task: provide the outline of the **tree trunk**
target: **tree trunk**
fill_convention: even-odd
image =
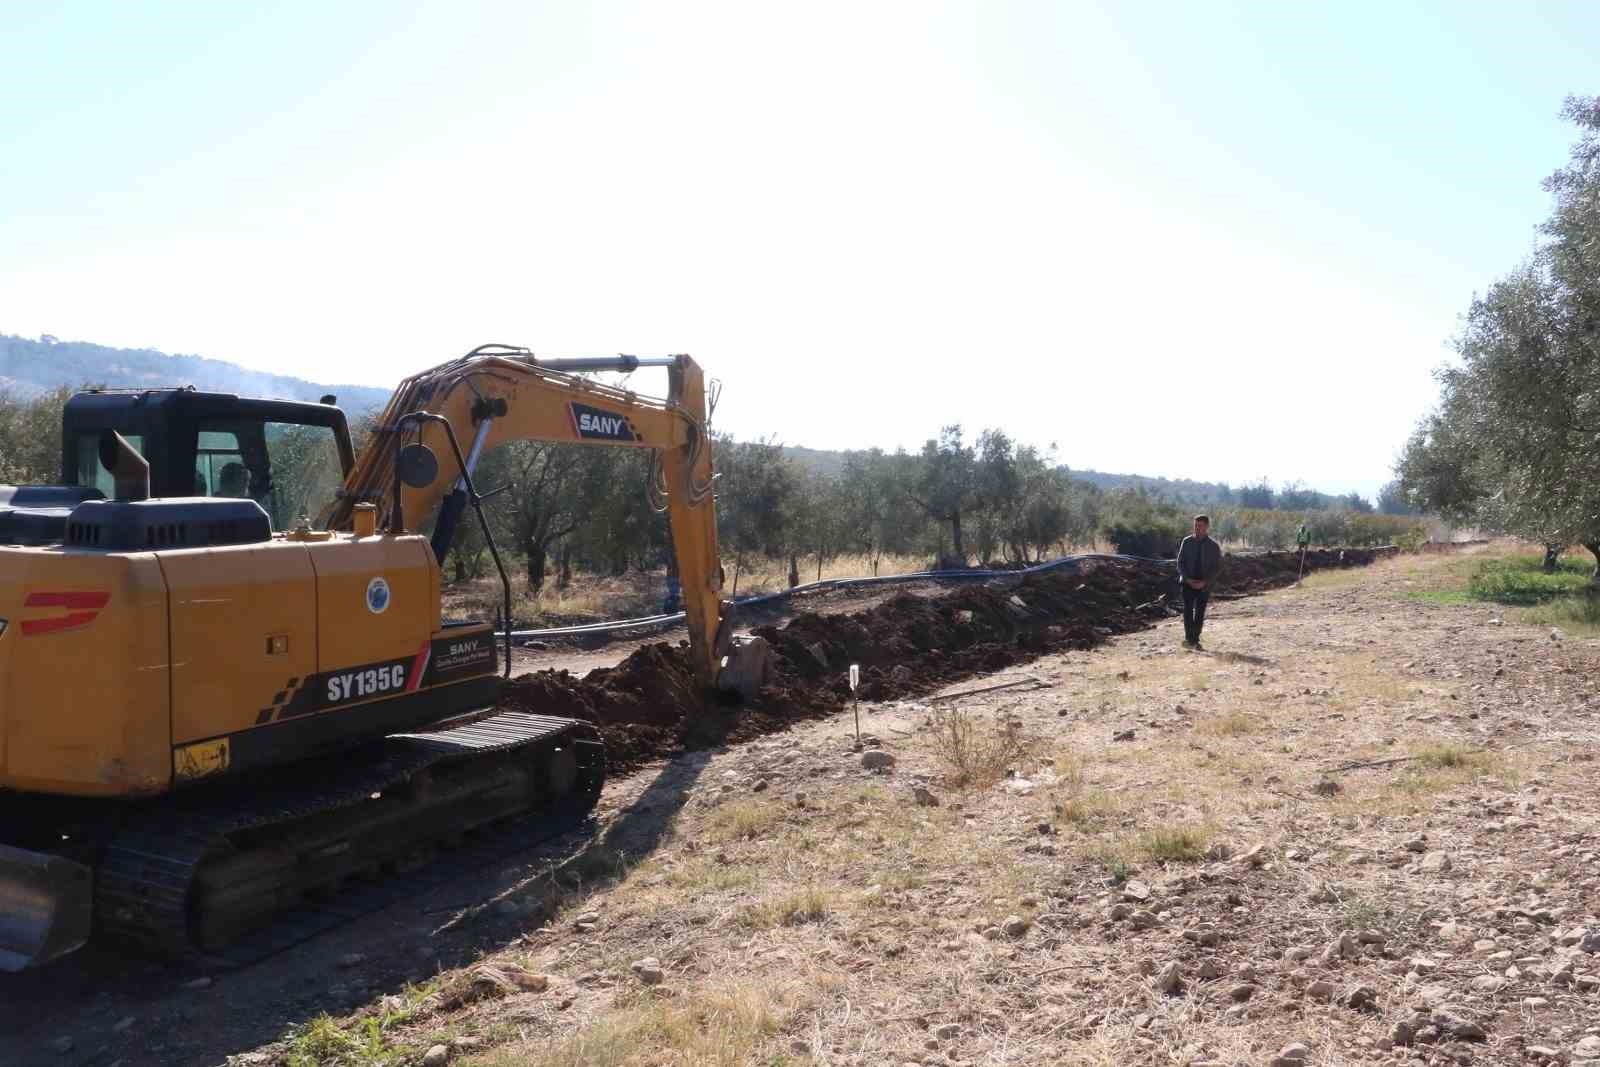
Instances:
[[[467,578],[467,570],[463,556],[458,552],[452,552],[451,555],[453,561],[454,575],[454,579],[456,583],[463,583]]]
[[[547,551],[545,546],[535,541],[530,541],[525,546],[527,556],[528,578],[528,585],[530,593],[537,595],[543,588],[547,559]]]
[[[1596,560],[1596,568],[1591,577],[1591,585],[1600,586],[1600,540],[1583,541],[1583,546],[1595,556]]]
[[[964,546],[960,510],[951,513],[952,543],[953,554],[964,566],[967,558]]]
[[[793,588],[799,585],[799,575],[797,563],[797,555],[791,552],[789,559],[788,584],[789,588]]]
[[[569,587],[572,578],[571,559],[571,550],[570,546],[563,544],[560,552],[559,561],[558,588],[565,589]]]
[[[734,577],[731,590],[728,598],[732,600],[737,600],[737,591],[740,574],[742,567],[742,560],[743,552],[736,553]]]
[[[1546,544],[1542,570],[1546,573],[1552,573],[1556,570],[1559,557],[1564,546],[1559,544]]]
[[[818,551],[817,556],[816,581],[820,582],[822,579],[823,557],[822,553]]]

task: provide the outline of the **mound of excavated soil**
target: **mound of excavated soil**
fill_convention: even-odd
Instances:
[[[833,714],[850,699],[845,675],[851,663],[861,665],[861,698],[875,701],[922,694],[974,675],[996,672],[1053,651],[1090,648],[1110,636],[1144,629],[1173,611],[1177,588],[1171,566],[1109,559],[1086,561],[1075,567],[989,582],[932,598],[904,594],[852,615],[801,614],[782,627],[765,626],[754,631],[771,643],[775,677],[754,704],[735,709],[706,699],[695,683],[685,643],[645,645],[614,668],[598,668],[581,679],[563,670],[520,675],[502,690],[501,707],[595,722],[604,738],[611,769],[622,772],[693,747],[744,740],[782,728],[795,721]],[[1301,564],[1297,552],[1227,557],[1216,590],[1220,594],[1249,594],[1294,582]],[[1385,553],[1381,550],[1348,549],[1308,552],[1305,570],[1366,565]]]

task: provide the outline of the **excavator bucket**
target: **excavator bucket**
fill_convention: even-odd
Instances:
[[[722,658],[717,683],[719,689],[737,693],[744,702],[752,701],[770,679],[772,671],[772,657],[770,645],[764,638],[757,636],[737,636],[732,638],[727,654]]]
[[[0,845],[0,971],[13,972],[36,966],[82,947],[90,936],[92,921],[92,880],[90,868],[62,857]]]

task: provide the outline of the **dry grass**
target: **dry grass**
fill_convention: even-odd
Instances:
[[[836,894],[818,883],[784,893],[751,906],[741,915],[741,923],[755,929],[768,929],[784,926],[795,926],[824,921],[837,907]]]
[[[1147,830],[1138,835],[1135,843],[1136,853],[1148,861],[1180,863],[1196,862],[1203,859],[1215,833],[1214,828],[1206,826],[1180,825]]]
[[[736,986],[668,996],[644,993],[574,1034],[549,1046],[539,1042],[510,1047],[462,1061],[469,1067],[644,1067],[661,1064],[739,1067],[758,1062],[757,1055],[762,1046],[781,1031],[795,1010],[795,1003],[762,983],[741,983]]]
[[[1008,720],[986,719],[958,706],[935,710],[933,721],[933,742],[936,756],[946,771],[946,780],[953,788],[976,789],[987,788],[1002,779],[1026,753],[1028,745],[1018,729]]]
[[[708,836],[713,842],[722,843],[753,839],[771,835],[783,825],[786,814],[784,807],[777,801],[757,799],[742,799],[721,804],[709,815],[706,828]]]

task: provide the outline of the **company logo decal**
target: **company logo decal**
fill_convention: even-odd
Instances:
[[[390,588],[386,580],[381,577],[375,577],[369,582],[366,592],[366,602],[369,611],[374,614],[381,614],[387,610],[391,599]]]
[[[625,442],[639,441],[639,436],[630,421],[622,415],[573,401],[569,401],[569,408],[575,432],[579,438],[586,439]]]
[[[25,602],[27,608],[60,608],[63,613],[20,621],[22,636],[42,635],[81,627],[93,622],[109,601],[111,594],[103,592],[37,592],[29,595]]]

